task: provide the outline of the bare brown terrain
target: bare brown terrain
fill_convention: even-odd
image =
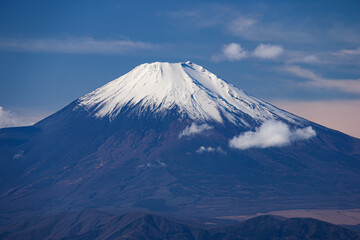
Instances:
[[[275,215],[284,217],[289,218],[312,218],[323,221],[338,225],[356,225],[360,224],[360,209],[334,209],[330,210],[326,209],[297,209],[293,210],[288,210],[272,211],[264,213],[260,213],[253,215],[226,216],[220,217],[218,219],[228,219],[240,221],[244,221],[251,218],[264,215]]]

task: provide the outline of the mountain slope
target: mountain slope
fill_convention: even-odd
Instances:
[[[111,215],[105,212],[88,209],[80,212],[68,212],[62,213],[52,216],[39,216],[0,228],[0,235],[1,239],[38,239],[130,239],[174,239],[240,239],[330,239],[338,240],[345,239],[360,239],[360,234],[344,228],[331,224],[313,219],[301,218],[293,218],[289,219],[273,216],[264,216],[253,218],[241,223],[220,227],[208,227],[196,226],[192,223],[166,217],[157,214],[140,212],[115,215]]]
[[[0,223],[4,224],[26,216],[87,208],[102,208],[117,212],[144,209],[167,213],[174,216],[203,217],[249,214],[274,210],[303,208],[359,208],[360,190],[360,140],[315,124],[278,109],[230,86],[193,63],[165,64],[154,63],[140,66],[128,74],[83,97],[76,100],[58,112],[30,127],[0,129]],[[229,146],[229,140],[240,134],[257,129],[267,119],[284,123],[294,132],[311,126],[316,136],[276,147],[237,149]],[[143,89],[143,82],[156,87]],[[222,119],[215,115],[214,105]],[[218,89],[207,82],[213,80]]]

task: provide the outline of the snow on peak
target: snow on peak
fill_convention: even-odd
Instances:
[[[99,118],[108,117],[110,120],[115,118],[125,106],[129,107],[134,106],[141,107],[136,111],[140,115],[142,110],[149,110],[154,113],[163,113],[169,110],[176,108],[179,113],[190,118],[195,121],[200,121],[204,122],[211,121],[222,123],[225,118],[235,124],[247,125],[246,121],[240,117],[246,114],[256,120],[263,121],[269,119],[276,119],[280,118],[292,122],[296,122],[300,120],[296,117],[286,112],[278,109],[269,104],[247,94],[243,91],[227,83],[202,67],[189,61],[185,63],[174,63],[160,62],[148,63],[140,65],[128,73],[116,79],[88,94],[78,99],[78,105],[92,113]]]

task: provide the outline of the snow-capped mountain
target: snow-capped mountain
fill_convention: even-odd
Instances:
[[[254,97],[250,96],[243,91],[227,83],[201,66],[195,64],[190,62],[182,63],[177,63],[155,62],[156,63],[144,64],[137,67],[130,72],[84,96],[79,99],[78,106],[82,107],[99,118],[108,117],[110,120],[115,118],[125,106],[130,107],[137,106],[133,114],[152,113],[162,115],[172,109],[176,109],[182,116],[186,116],[195,121],[202,121],[206,122],[211,121],[219,123],[223,123],[223,118],[235,124],[248,126],[249,125],[241,116],[245,114],[255,120],[262,121],[269,119],[282,119],[293,123],[301,121],[298,117],[278,109],[265,102]]]
[[[0,225],[20,217],[87,208],[98,208],[119,212],[144,209],[189,217],[217,217],[240,214],[252,214],[271,210],[313,208],[360,208],[360,140],[316,124],[279,109],[232,86],[197,64],[187,63],[154,63],[141,65],[125,75],[74,101],[64,108],[32,126],[0,129]]]

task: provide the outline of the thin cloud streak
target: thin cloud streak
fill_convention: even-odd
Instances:
[[[324,78],[307,69],[302,68],[298,66],[287,66],[282,69],[284,70],[298,77],[299,77],[310,80],[312,81],[307,82],[302,85],[309,86],[310,86],[322,88],[327,88],[336,89],[344,92],[360,94],[360,79],[334,79]]]
[[[157,48],[158,46],[154,44],[145,42],[126,40],[97,40],[93,38],[80,38],[58,39],[18,39],[0,38],[0,50],[7,51],[32,52],[41,52],[64,53],[84,53],[107,54],[121,54],[125,53],[129,51],[138,50],[149,50]]]
[[[305,64],[322,64],[326,63],[326,62],[320,59],[319,56],[312,54],[306,54],[301,52],[287,51],[287,58],[288,58],[285,62],[285,63],[290,64],[298,63]]]
[[[246,8],[239,8],[237,9],[232,6],[224,4],[204,4],[198,7],[194,6],[190,9],[184,9],[176,11],[170,11],[161,14],[186,24],[186,27],[192,26],[202,28],[216,28],[221,29],[224,33],[244,39],[252,41],[271,41],[301,43],[318,43],[329,42],[360,43],[360,33],[356,24],[353,26],[346,25],[334,19],[330,19],[328,26],[314,24],[314,19],[305,17],[299,21],[293,21],[293,18],[289,16],[282,20],[274,18],[271,9],[271,7],[264,11],[257,8],[257,11],[246,10]]]
[[[190,20],[191,18],[191,23],[196,25],[197,26],[202,28],[207,27],[211,27],[219,25],[221,25],[223,22],[224,15],[225,11],[215,11],[211,8],[207,8],[208,10],[209,11],[193,10],[187,10],[173,11],[162,13],[160,14],[174,19],[183,20],[185,19]]]
[[[317,40],[310,34],[301,30],[300,28],[295,30],[295,26],[291,29],[279,22],[269,22],[264,20],[260,17],[251,17],[241,15],[232,21],[227,23],[227,28],[229,33],[233,35],[241,37],[241,38],[253,41],[277,41],[300,42],[313,42]]]
[[[344,49],[339,51],[333,54],[337,55],[342,55],[340,56],[347,55],[360,55],[360,47],[359,47],[355,49]]]

